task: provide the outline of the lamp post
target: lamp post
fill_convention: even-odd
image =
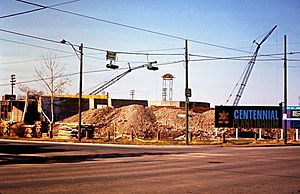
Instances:
[[[79,94],[78,109],[78,113],[79,117],[78,122],[78,140],[80,143],[81,139],[81,126],[82,114],[81,116],[82,110],[82,83],[83,65],[83,42],[79,47],[79,51],[75,49],[74,45],[70,42],[63,39],[61,42],[63,44],[68,44],[72,47],[75,52],[77,56],[80,61],[80,68],[79,73],[80,71],[79,80]],[[81,54],[79,55],[78,56],[78,51]]]

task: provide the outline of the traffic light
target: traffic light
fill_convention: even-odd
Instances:
[[[148,71],[149,70],[151,70],[155,71],[159,69],[158,67],[155,67],[151,65],[149,66],[147,66]]]
[[[155,67],[151,64],[155,64],[158,62],[156,61],[152,62],[151,61],[147,67],[148,70],[152,70],[155,71],[159,69],[158,67]]]
[[[117,65],[115,65],[111,63],[109,64],[107,64],[106,67],[112,69],[118,69],[120,67]]]
[[[113,69],[117,69],[120,67],[111,63],[116,60],[116,52],[111,51],[107,51],[106,57],[107,58],[105,59],[110,61],[110,63],[105,66],[108,68]]]

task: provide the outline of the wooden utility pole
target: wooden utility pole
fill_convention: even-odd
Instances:
[[[286,35],[284,35],[284,112],[283,116],[284,124],[283,128],[284,130],[284,144],[287,144],[287,44]]]
[[[80,54],[80,70],[79,87],[79,112],[78,129],[78,140],[81,141],[81,126],[82,114],[81,116],[82,110],[82,80],[83,74],[82,76],[83,72],[83,44],[82,42],[79,48]]]
[[[189,143],[189,138],[188,140],[189,134],[189,113],[188,115],[189,107],[189,98],[191,95],[190,89],[188,87],[188,40],[185,40],[185,75],[186,79],[185,94],[186,99],[185,103],[186,115],[186,135],[185,133],[186,141],[186,145],[190,144]]]

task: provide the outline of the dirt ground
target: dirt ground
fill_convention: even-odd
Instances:
[[[184,135],[186,122],[185,117],[185,110],[172,108],[145,107],[141,105],[131,105],[118,108],[107,107],[100,109],[89,110],[82,113],[82,120],[83,124],[91,124],[95,126],[95,138],[105,135],[108,131],[115,132],[118,134],[129,134],[133,131],[136,136],[140,138],[154,138],[159,130],[161,138],[176,138]],[[197,137],[208,138],[215,134],[214,123],[214,110],[209,110],[209,111],[202,113],[189,112],[189,130]],[[60,122],[69,123],[78,121],[78,114],[69,118],[63,120]]]
[[[111,136],[115,139],[119,137],[132,137],[142,139],[178,140],[185,140],[186,116],[185,109],[165,107],[145,107],[141,105],[130,105],[119,108],[106,107],[104,108],[85,111],[82,114],[82,123],[92,125],[94,129],[93,138],[98,139],[106,138]],[[225,138],[236,138],[236,129],[216,129],[214,126],[214,118],[215,110],[209,110],[205,112],[200,113],[189,111],[189,132],[193,140],[208,140],[219,139],[222,137],[222,133],[225,132]],[[239,138],[258,138],[259,129],[239,129]],[[280,129],[263,129],[261,137],[265,139],[278,139],[280,135]],[[25,128],[21,128],[17,122],[8,128],[10,128],[10,132],[9,136],[14,136],[23,137],[25,133]],[[78,123],[78,115],[74,115],[59,122],[59,123],[72,124],[76,127]],[[5,129],[4,122],[0,122],[0,136],[7,135]],[[288,130],[288,138],[293,139],[294,129]],[[54,135],[58,135],[60,124],[54,126]],[[32,135],[29,137],[36,137],[36,135]]]
[[[116,136],[133,134],[136,137],[143,139],[152,139],[157,138],[158,131],[161,139],[177,139],[179,140],[184,138],[186,125],[185,110],[177,108],[145,107],[141,105],[130,105],[125,107],[117,108],[107,107],[100,109],[89,110],[82,113],[82,120],[83,124],[92,124],[95,128],[94,138],[106,137],[108,132]],[[233,138],[235,137],[235,129],[216,129],[214,126],[214,110],[209,110],[203,113],[198,113],[191,111],[189,113],[189,131],[195,140],[207,140],[221,137],[222,132],[226,131],[226,137]],[[258,131],[257,129],[239,129],[239,137],[254,138]],[[275,139],[279,132],[277,129],[264,129],[262,132],[262,137],[268,139]],[[61,122],[67,123],[78,122],[78,114],[69,118],[62,120]]]

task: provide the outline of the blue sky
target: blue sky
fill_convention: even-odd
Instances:
[[[300,52],[300,1],[286,0],[259,1],[219,0],[212,1],[192,0],[116,0],[112,1],[80,0],[57,8],[109,21],[207,43],[249,52],[253,52],[256,46],[251,43],[255,39],[259,40],[277,24],[277,28],[260,49],[260,54],[279,54],[283,52],[283,35],[288,35],[288,52]],[[116,63],[121,67],[126,67],[129,61],[133,67],[152,61],[158,61],[158,64],[184,60],[184,40],[163,36],[64,13],[48,9],[22,15],[0,19],[1,29],[32,35],[58,41],[63,38],[77,45],[82,42],[87,47],[92,47],[107,50],[132,52],[141,51],[145,53],[176,54],[180,55],[159,56],[131,55],[120,54]],[[41,41],[0,31],[0,94],[11,93],[9,83],[11,74],[16,74],[17,81],[26,81],[36,79],[35,67],[41,67],[41,57],[50,53],[56,55],[58,64],[66,68],[65,74],[79,72],[79,61],[70,46]],[[189,66],[189,85],[192,90],[192,100],[209,102],[213,105],[224,104],[248,62],[247,60],[238,60],[190,61]],[[183,63],[167,65],[159,65],[159,71],[153,72],[143,69],[134,71],[106,90],[114,98],[130,98],[130,90],[135,88],[135,99],[161,100],[162,75],[166,73],[174,74],[174,100],[184,100],[185,70]],[[283,61],[279,59],[275,60],[271,57],[258,57],[239,105],[277,105],[283,98]],[[293,60],[288,62],[289,67],[288,76],[289,91],[288,102],[294,105],[298,104],[298,98],[300,92],[300,57],[297,53],[287,57]],[[215,47],[189,41],[189,54],[219,57],[249,56],[249,53]],[[84,49],[84,71],[106,70],[105,52]],[[116,70],[93,73],[85,73],[83,90],[87,91],[124,71]],[[0,7],[0,17],[10,14],[37,8],[33,6],[12,0],[2,0]],[[67,89],[68,94],[78,93],[78,76],[70,76],[72,83]],[[29,0],[32,2],[47,5],[51,5],[68,1],[62,0],[43,1],[39,0]],[[32,82],[27,84],[30,88],[37,89],[42,88],[40,84]],[[191,60],[204,59],[199,57],[190,57]],[[18,95],[22,93],[16,88]]]

